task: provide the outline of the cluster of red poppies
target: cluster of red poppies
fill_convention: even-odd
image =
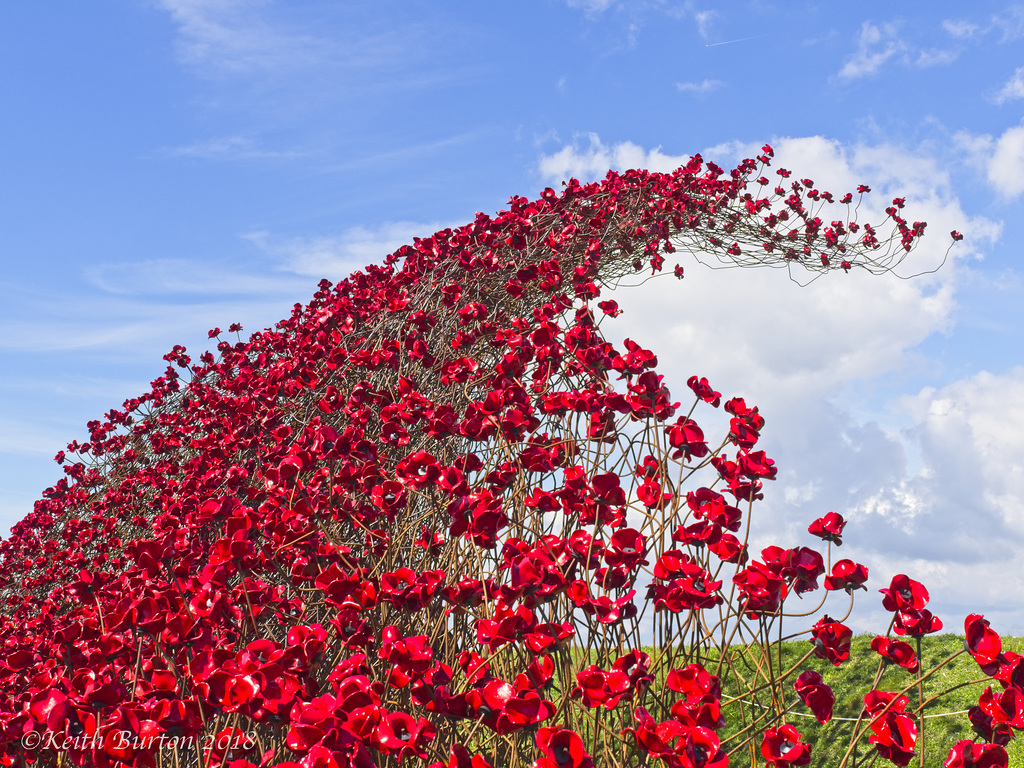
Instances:
[[[150,391],[89,425],[90,437],[57,456],[67,474],[0,545],[0,764],[120,766],[378,766],[425,762],[436,768],[531,765],[535,768],[627,764],[650,757],[672,767],[715,768],[728,764],[727,752],[755,740],[771,766],[807,765],[811,751],[784,717],[783,679],[756,680],[739,701],[748,720],[730,736],[718,677],[732,639],[755,638],[781,614],[788,595],[817,589],[854,594],[867,578],[866,568],[849,560],[830,562],[845,522],[832,512],[810,526],[829,550],[768,548],[749,562],[745,524],[777,467],[757,446],[765,419],[739,397],[725,401],[730,431],[716,449],[692,416],[697,406],[719,408],[722,398],[705,379],[689,379],[695,405],[683,412],[656,369],[657,357],[634,340],[617,350],[600,329],[621,310],[601,292],[647,270],[658,272],[675,249],[714,254],[728,264],[876,270],[898,263],[925,229],[901,218],[902,200],[889,208],[890,236],[850,219],[824,220],[833,196],[781,169],[774,190],[764,176],[772,151],[727,172],[697,157],[671,175],[632,171],[530,200],[515,196],[505,212],[421,239],[335,285],[323,280],[311,302],[247,341],[224,341],[195,360],[177,346]],[[977,716],[996,742],[1021,724],[1019,666],[993,649],[992,633],[973,624],[968,643],[1011,694],[984,696]],[[909,579],[887,590],[899,634],[917,635],[938,627]],[[812,630],[813,652],[839,665],[849,654],[849,628],[825,615]],[[897,761],[914,746],[903,710],[888,700],[872,717],[894,719],[891,740],[875,739],[880,752]],[[798,698],[824,723],[835,698],[814,672],[804,671],[794,685]],[[904,660],[897,640],[878,652]],[[961,764],[968,765],[976,748],[960,746]]]

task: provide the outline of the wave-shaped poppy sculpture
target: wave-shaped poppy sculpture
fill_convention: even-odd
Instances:
[[[657,357],[634,341],[616,349],[601,329],[619,310],[607,290],[634,275],[659,273],[677,249],[739,266],[885,272],[912,249],[925,227],[902,219],[903,200],[894,200],[884,227],[855,221],[854,192],[835,200],[808,180],[768,182],[771,148],[727,173],[697,156],[672,174],[632,171],[510,202],[508,210],[420,239],[334,285],[324,279],[310,302],[273,328],[233,342],[214,329],[217,351],[192,359],[178,346],[151,390],[89,425],[90,439],[57,456],[67,474],[0,545],[0,764],[119,766],[536,766],[634,765],[656,759],[668,766],[722,767],[739,747],[775,766],[807,764],[811,747],[781,718],[785,700],[827,721],[835,698],[816,673],[757,666],[731,698],[721,692],[729,645],[763,637],[793,594],[824,588],[847,605],[868,574],[851,560],[830,561],[845,521],[833,514],[811,524],[828,550],[769,548],[752,561],[744,541],[751,510],[777,469],[757,444],[764,419],[740,398],[727,399],[729,434],[711,442],[693,417],[697,408],[719,408],[722,398],[704,378],[692,377],[682,406],[656,371]],[[874,707],[860,732],[894,761],[914,752],[912,711],[875,691]],[[923,587],[905,577],[887,592],[901,628],[913,636],[935,628]],[[849,654],[849,629],[825,615],[812,630],[808,652],[839,665]],[[987,668],[1018,691],[1021,681],[980,616],[971,627]],[[1011,702],[989,695],[991,733],[1019,726]],[[959,744],[960,760],[996,753]]]

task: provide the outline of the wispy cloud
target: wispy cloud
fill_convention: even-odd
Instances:
[[[1000,42],[1009,42],[1024,37],[1024,5],[1016,4],[1007,7],[1003,12],[995,14],[991,17],[991,27],[1000,33]]]
[[[615,4],[613,0],[566,0],[569,7],[583,10],[587,13],[596,15],[602,13]]]
[[[712,10],[703,10],[694,12],[694,20],[697,26],[698,34],[703,38],[708,39],[713,23],[719,12]]]
[[[244,237],[256,247],[280,261],[281,269],[300,275],[319,278],[324,277],[336,281],[369,264],[380,264],[384,257],[403,245],[412,243],[414,238],[429,236],[446,225],[411,222],[388,222],[375,228],[353,227],[339,234],[327,236],[294,238],[277,238],[266,232],[253,232]]]
[[[1009,101],[1020,99],[1024,98],[1024,66],[1016,69],[1014,74],[992,98],[995,103],[1001,105]]]
[[[451,62],[433,41],[440,33],[454,38],[467,32],[449,24],[442,32],[427,25],[407,23],[403,17],[382,17],[369,14],[356,3],[313,8],[271,0],[156,0],[158,6],[168,13],[177,30],[176,46],[179,59],[201,77],[247,81],[252,87],[241,92],[236,86],[226,98],[249,99],[265,108],[271,105],[276,113],[302,114],[338,99],[396,89],[419,89],[482,77],[481,73]],[[242,146],[241,151],[262,149]]]
[[[962,46],[936,46],[924,47],[904,37],[899,24],[890,22],[878,24],[866,20],[862,25],[858,35],[856,51],[846,59],[838,74],[840,78],[850,80],[876,75],[886,64],[898,61],[905,65],[926,68],[950,64],[958,59],[962,52]],[[971,36],[973,27],[965,22],[944,21],[942,26],[954,37],[965,39]]]
[[[952,36],[959,39],[977,41],[984,37],[994,33],[998,36],[998,42],[1003,43],[1009,42],[1024,36],[1024,4],[1011,4],[1000,12],[990,15],[986,22],[973,21],[962,19],[947,19],[942,22],[943,29]]]
[[[179,29],[178,53],[186,63],[230,73],[251,72],[255,70],[266,72],[289,70],[323,52],[323,43],[310,34],[285,30],[278,24],[270,23],[261,12],[269,5],[259,0],[159,0],[159,5],[169,13]]]
[[[297,289],[306,284],[296,281],[283,285],[281,277],[246,271],[233,264],[207,262],[190,259],[153,259],[133,262],[104,263],[87,267],[83,273],[87,283],[106,293],[128,297],[171,295],[179,297],[214,295],[260,295],[275,294]]]
[[[187,259],[154,259],[129,262],[98,264],[87,267],[71,292],[19,290],[0,309],[0,351],[41,355],[51,352],[89,351],[98,355],[120,357],[137,355],[141,349],[159,350],[156,360],[175,343],[199,339],[205,343],[205,329],[240,321],[245,327],[276,323],[294,303],[295,298],[311,293],[314,285],[304,276],[268,273],[267,265]]]
[[[161,149],[160,154],[170,157],[181,157],[217,160],[280,159],[288,159],[302,156],[306,153],[295,150],[272,150],[261,147],[258,142],[247,136],[234,135],[209,139],[191,144]]]
[[[699,82],[677,82],[676,87],[678,91],[683,92],[703,94],[713,91],[724,85],[723,81],[706,78]]]
[[[958,59],[961,52],[957,50],[942,48],[921,49],[914,60],[914,65],[921,68],[949,64]]]
[[[67,434],[56,428],[34,421],[0,417],[0,454],[12,454],[16,455],[31,454],[52,456],[69,441]]]
[[[956,38],[965,39],[973,37],[981,31],[981,27],[978,24],[963,20],[944,20],[942,24],[943,28],[951,35]]]
[[[873,75],[888,61],[905,50],[907,46],[898,35],[898,28],[893,24],[877,25],[866,20],[862,25],[858,40],[858,49],[844,64],[839,73],[840,78],[853,79]]]

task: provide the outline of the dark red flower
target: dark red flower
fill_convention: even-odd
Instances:
[[[684,737],[679,740],[675,749],[674,760],[670,760],[669,764],[683,768],[727,768],[729,760],[726,753],[720,746],[720,741],[717,735],[709,728],[698,726],[690,726],[684,733]]]
[[[623,697],[631,696],[632,692],[629,678],[624,672],[618,669],[607,671],[595,665],[591,665],[575,675],[577,684],[572,691],[573,698],[581,698],[584,706],[590,708],[603,707],[607,709],[613,709]]]
[[[824,516],[813,521],[808,528],[808,532],[823,539],[834,543],[838,546],[842,544],[841,535],[845,526],[846,522],[842,516],[835,512],[829,512]]]
[[[884,596],[883,603],[885,610],[894,612],[901,611],[921,611],[930,599],[928,593],[924,586],[905,575],[899,574],[894,577],[888,588],[879,590]]]
[[[1001,653],[1002,646],[1000,636],[990,628],[990,623],[978,614],[969,614],[965,620],[965,647],[979,665],[984,673],[990,675],[994,674],[1007,659]]]
[[[543,755],[542,759],[535,764],[535,768],[593,768],[594,763],[587,752],[580,736],[570,729],[557,727],[541,727],[537,732],[536,743]]]
[[[804,766],[810,763],[811,747],[805,743],[801,742],[801,736],[793,726],[787,724],[777,728],[770,728],[765,731],[760,750],[767,764],[779,768],[785,768],[789,766]]]
[[[993,724],[1005,723],[1015,729],[1024,729],[1024,693],[1019,689],[1011,687],[1004,690],[1000,693],[994,693],[990,686],[979,696],[978,705],[985,714],[992,718]]]
[[[815,646],[815,655],[838,666],[849,657],[852,632],[849,628],[826,615],[815,624],[812,630],[812,638],[810,642]]]
[[[695,375],[688,379],[687,384],[697,397],[717,408],[720,404],[721,400],[721,393],[713,390],[706,377],[699,378]]]
[[[1008,755],[1003,747],[995,744],[977,744],[970,740],[960,740],[952,747],[946,760],[943,764],[943,768],[1008,768]]]
[[[873,732],[868,741],[875,744],[880,755],[899,766],[906,766],[914,756],[917,736],[917,726],[913,718],[905,713],[905,708],[908,703],[907,697],[884,691],[872,690],[864,697],[866,714],[871,718],[870,728]]]
[[[395,755],[400,762],[407,756],[414,755],[422,760],[427,758],[426,746],[436,736],[436,728],[430,721],[424,718],[417,719],[404,712],[382,712],[382,716],[374,732],[374,746],[383,753]]]
[[[851,560],[845,559],[836,562],[833,566],[831,574],[825,578],[824,585],[826,590],[836,590],[843,589],[852,594],[855,589],[867,589],[864,583],[868,577],[868,570],[865,566],[855,563]]]
[[[471,756],[465,746],[460,743],[451,745],[449,761],[445,764],[438,762],[431,763],[429,768],[492,768],[490,762],[483,756],[478,754]]]
[[[823,683],[821,675],[813,670],[807,670],[799,676],[793,687],[803,703],[811,709],[816,719],[823,724],[831,719],[835,701],[835,697],[830,687]]]
[[[875,744],[880,755],[898,766],[906,766],[914,757],[918,731],[916,723],[912,717],[901,712],[890,711],[873,720],[870,727],[872,732],[868,742]]]
[[[901,611],[896,614],[893,630],[897,635],[919,636],[940,631],[943,625],[941,620],[936,617],[927,609],[918,610]]]
[[[904,641],[892,640],[884,636],[877,636],[871,640],[871,649],[887,660],[914,672],[919,668],[919,662],[911,645]]]
[[[774,614],[778,612],[788,590],[785,579],[762,563],[755,561],[745,569],[738,572],[733,579],[744,598],[743,611],[751,618],[756,618],[758,614]]]

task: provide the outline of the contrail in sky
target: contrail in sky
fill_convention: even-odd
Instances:
[[[750,37],[727,41],[709,44],[707,43],[705,47],[711,47],[735,43],[758,39],[765,37],[767,36],[765,35],[756,36]]]

